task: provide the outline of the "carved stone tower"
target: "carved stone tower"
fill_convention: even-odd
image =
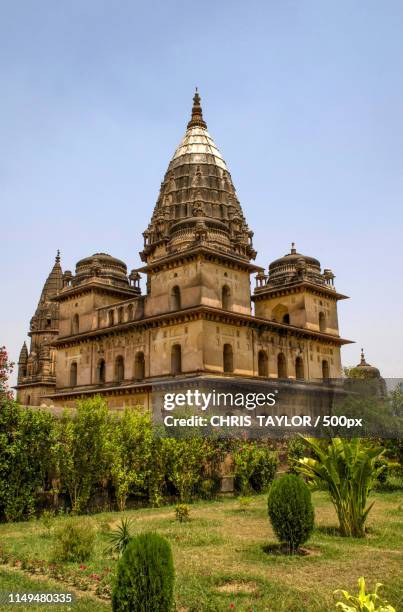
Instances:
[[[62,289],[62,269],[60,263],[60,254],[58,250],[54,265],[43,287],[36,311],[31,320],[29,335],[31,339],[29,354],[25,341],[21,350],[18,365],[18,373],[17,398],[21,403],[28,405],[39,405],[40,399],[44,394],[53,390],[55,386],[55,352],[52,344],[57,338],[59,331],[59,305],[51,299]]]

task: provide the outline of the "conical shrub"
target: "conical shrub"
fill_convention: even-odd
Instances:
[[[174,570],[171,547],[168,541],[156,533],[143,533],[133,538],[127,546],[118,564],[117,575],[112,594],[112,608],[114,612],[172,612],[174,601],[173,589],[174,585]]]
[[[307,541],[310,536],[314,526],[314,510],[312,504],[310,491],[307,485],[300,477],[293,474],[287,474],[273,482],[269,493],[268,502],[268,513],[273,528],[280,542],[286,544],[290,553],[295,553],[298,549],[300,545]]]

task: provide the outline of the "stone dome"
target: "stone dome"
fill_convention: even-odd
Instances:
[[[127,287],[129,284],[127,276],[127,267],[124,262],[105,253],[95,253],[95,254],[80,260],[76,265],[76,273],[71,281],[72,287],[83,283],[94,277],[98,278],[102,281],[116,286]]]
[[[379,369],[371,365],[366,362],[363,347],[361,350],[361,358],[360,363],[353,369],[357,372],[360,377],[365,378],[381,378],[381,375]]]
[[[269,264],[269,275],[267,284],[275,286],[288,284],[302,280],[307,280],[322,285],[326,285],[326,280],[321,271],[321,267],[320,263],[317,259],[297,252],[293,242],[291,248],[291,252],[280,258],[275,260]]]
[[[143,261],[148,261],[176,253],[201,245],[222,252],[230,253],[247,260],[256,257],[252,244],[252,234],[247,225],[229,172],[222,155],[207,130],[207,126],[203,118],[199,95],[197,89],[193,99],[192,114],[185,134],[170,162],[164,178],[150,224],[143,234],[144,238],[144,249],[140,254]]]

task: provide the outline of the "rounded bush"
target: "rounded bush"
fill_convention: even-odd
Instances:
[[[311,494],[309,489],[305,482],[299,477],[293,474],[287,474],[274,481],[271,487],[268,499],[268,513],[273,528],[280,542],[286,544],[290,553],[295,553],[298,549],[300,545],[307,541],[311,534],[314,524],[314,511],[311,499]]]
[[[173,609],[174,599],[173,593],[174,581],[174,571],[171,547],[166,539],[155,533],[144,533],[132,538],[118,564],[117,575],[112,594],[112,608],[114,612],[169,612]]]
[[[53,553],[53,559],[56,561],[72,561],[79,562],[86,561],[93,553],[96,535],[96,530],[92,520],[87,518],[82,517],[78,518],[71,518],[56,531],[55,546]]]

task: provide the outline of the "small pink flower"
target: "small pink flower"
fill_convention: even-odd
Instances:
[[[86,565],[80,565],[79,568],[80,570],[84,570],[88,568],[87,567]]]

